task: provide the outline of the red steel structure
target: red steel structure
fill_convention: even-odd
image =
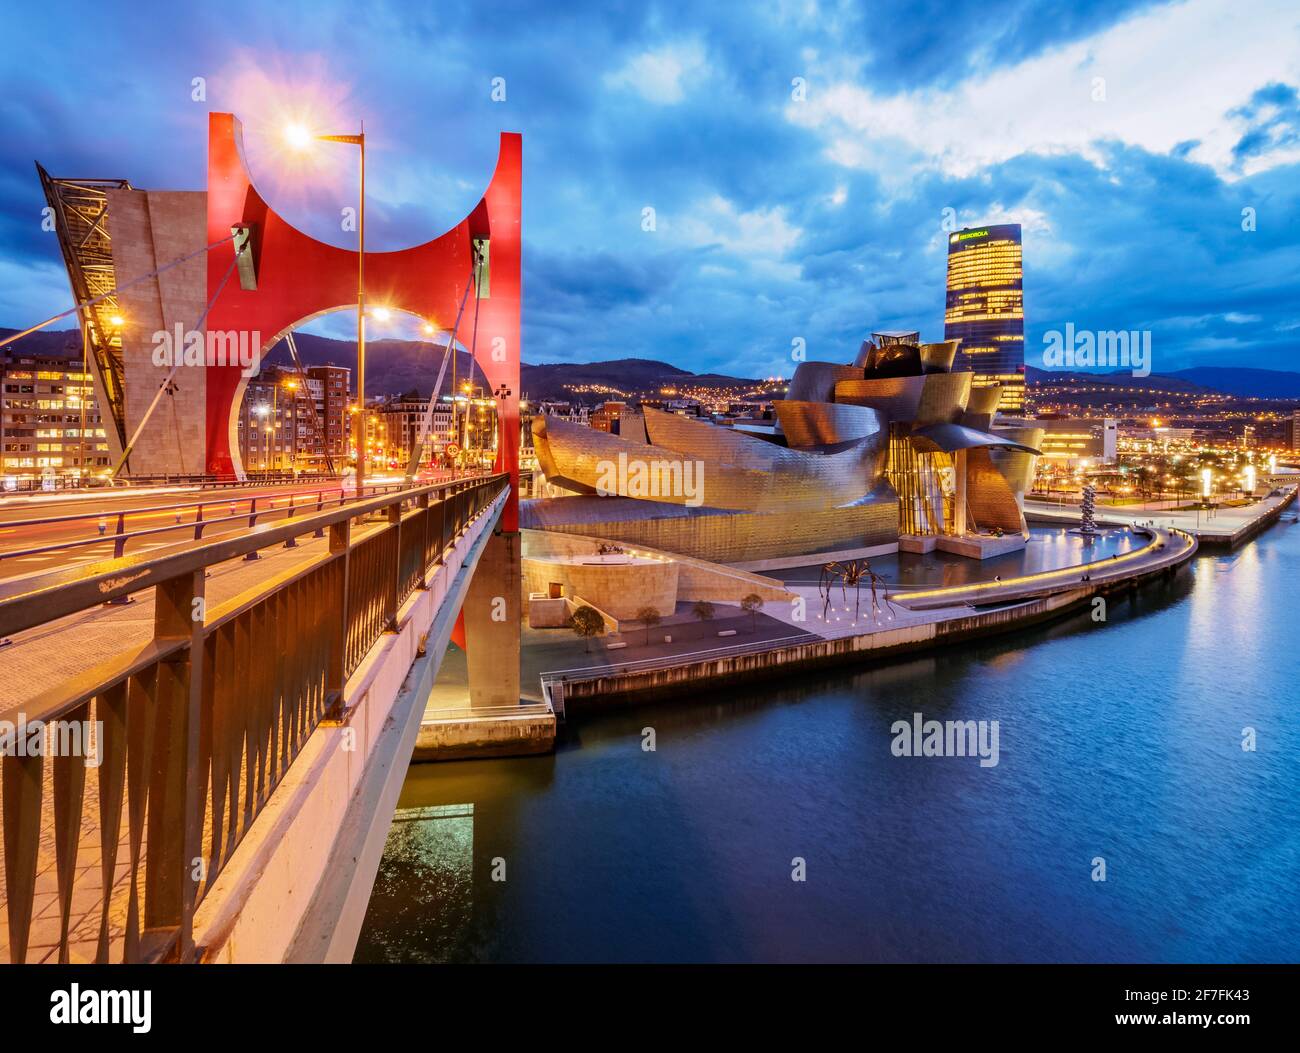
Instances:
[[[422,244],[393,252],[366,252],[366,304],[411,313],[446,329],[471,278],[475,240],[487,239],[490,276],[479,306],[476,359],[493,390],[509,392],[499,397],[496,472],[510,475],[510,497],[500,525],[505,532],[518,530],[518,451],[521,343],[521,205],[522,141],[518,133],[501,133],[497,166],[485,193],[470,215],[446,233]],[[263,355],[293,329],[322,314],[356,307],[358,257],[356,251],[331,246],[302,233],[274,211],[255,189],[243,157],[241,123],[230,113],[209,114],[207,243],[229,238],[233,228],[250,227],[256,287],[248,290],[235,281],[226,281],[206,320],[207,331],[260,333]],[[208,473],[227,476],[241,473],[234,416],[247,382],[237,362],[227,365],[209,364],[207,371],[206,462]],[[236,247],[229,241],[208,253],[207,290],[211,301],[232,265]]]

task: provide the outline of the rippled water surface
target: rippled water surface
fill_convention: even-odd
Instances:
[[[1151,960],[1172,961],[1300,960],[1300,527],[1278,526],[1237,554],[1199,557],[1178,581],[1113,602],[1103,625],[1085,615],[994,641],[863,670],[789,679],[575,721],[553,757],[415,766],[407,781],[356,956],[359,961]],[[891,755],[891,724],[919,711],[928,719],[999,721],[999,764],[982,768],[976,758],[904,758]],[[806,860],[806,882],[791,881],[793,858]],[[1256,750],[1242,750],[1245,728],[1255,729]],[[656,751],[641,749],[646,728],[654,728]],[[1105,860],[1106,881],[1091,880],[1097,858]]]

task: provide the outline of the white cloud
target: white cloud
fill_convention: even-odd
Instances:
[[[685,81],[707,73],[707,60],[703,46],[697,41],[683,41],[641,53],[628,61],[620,70],[605,75],[604,82],[610,88],[628,88],[635,91],[648,101],[664,105],[671,105],[681,102],[685,97]]]
[[[784,208],[780,206],[743,212],[738,211],[733,203],[723,197],[716,195],[697,205],[680,222],[670,225],[684,241],[695,246],[716,245],[730,253],[743,257],[779,258],[795,245],[804,231],[787,221]]]
[[[1091,37],[967,81],[952,90],[883,95],[846,80],[810,90],[807,101],[786,106],[789,121],[821,131],[828,158],[842,166],[897,171],[900,161],[912,168],[936,167],[951,176],[963,177],[1023,153],[1075,152],[1100,162],[1096,144],[1110,139],[1162,153],[1187,140],[1200,140],[1190,158],[1212,165],[1224,178],[1234,178],[1231,150],[1243,131],[1242,123],[1225,115],[1270,81],[1300,81],[1300,23],[1293,0],[1257,0],[1247,13],[1233,0],[1191,0],[1184,4],[1140,14]],[[1286,162],[1294,151],[1279,151],[1252,160],[1248,172]],[[1104,78],[1104,101],[1094,101],[1095,78]]]

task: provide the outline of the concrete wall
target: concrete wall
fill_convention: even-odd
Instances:
[[[565,713],[681,694],[700,696],[704,689],[770,679],[803,671],[888,658],[1026,627],[1064,615],[1085,605],[1093,594],[1106,594],[1111,588],[1101,585],[1038,598],[1012,607],[859,635],[814,640],[752,652],[634,671],[620,671],[584,680],[567,680],[564,685]]]
[[[679,564],[674,560],[638,558],[631,562],[606,562],[594,563],[568,562],[569,557],[554,559],[525,557],[523,561],[524,593],[549,593],[550,583],[560,583],[565,597],[577,597],[620,620],[634,618],[640,608],[649,605],[664,613],[673,612],[678,596]]]
[[[159,331],[173,333],[178,322],[187,331],[194,329],[207,304],[207,257],[204,253],[118,295],[125,322],[123,333],[127,441],[134,433],[170,369],[153,365],[154,334]],[[119,286],[203,247],[206,239],[206,192],[187,191],[108,190],[115,276]],[[128,469],[131,474],[201,474],[205,466],[206,385],[204,368],[181,367],[176,377],[174,393],[165,395],[131,453]]]
[[[715,602],[737,603],[746,595],[756,593],[766,601],[787,601],[794,598],[781,581],[751,572],[678,554],[645,549],[653,555],[671,559],[678,565],[677,600],[682,601],[707,600]],[[599,544],[607,539],[547,531],[524,530],[524,550],[528,556],[591,554],[597,552]]]
[[[519,716],[499,717],[489,720],[464,719],[428,720],[421,724],[413,755],[415,761],[435,760],[440,761],[489,756],[493,757],[527,755],[548,752],[554,747],[556,717],[548,711],[525,713]]]

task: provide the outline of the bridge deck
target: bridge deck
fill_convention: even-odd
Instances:
[[[17,721],[24,702],[131,647],[146,643],[153,633],[154,593],[150,588],[129,605],[100,607],[15,635],[2,652],[7,676],[0,686],[0,719]],[[72,901],[69,957],[71,962],[93,962],[98,947],[103,896],[102,889],[98,768],[87,769],[81,831]],[[208,601],[213,607],[256,585],[258,581],[308,561],[324,552],[326,540],[303,538],[295,548],[266,549],[260,561],[235,560],[214,567],[208,582]],[[56,880],[53,808],[44,809],[28,962],[54,961],[60,936]],[[128,833],[124,823],[110,904],[110,960],[121,960],[129,891]],[[0,962],[9,960],[7,891],[0,881]],[[46,764],[44,774],[46,800],[52,800],[53,766]],[[358,531],[358,539],[381,526],[373,524]],[[205,836],[212,817],[210,803],[205,818]],[[142,847],[141,870],[146,855]]]

